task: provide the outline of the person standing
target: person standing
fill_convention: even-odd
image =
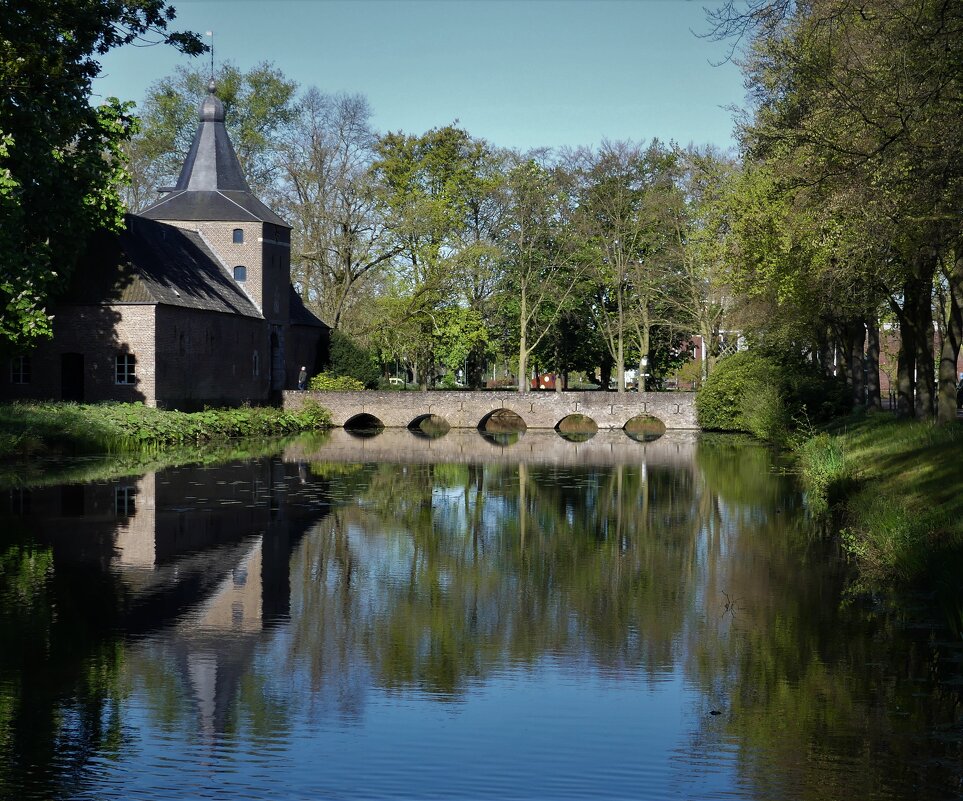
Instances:
[[[305,390],[307,385],[307,376],[306,366],[301,366],[298,376],[298,390]]]

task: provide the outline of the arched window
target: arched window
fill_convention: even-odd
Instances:
[[[258,378],[260,373],[260,360],[259,353],[256,349],[252,354],[252,374],[254,378]]]
[[[244,230],[236,227],[233,231],[233,244],[243,244],[244,240]]]
[[[243,282],[246,281],[246,266],[242,265],[238,265],[233,268],[234,275],[234,279],[239,282]]]

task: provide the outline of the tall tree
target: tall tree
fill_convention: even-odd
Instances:
[[[292,261],[292,277],[301,287],[301,293],[331,327],[361,334],[371,327],[363,311],[363,285],[375,286],[374,273],[385,268],[402,250],[380,211],[371,169],[376,139],[370,125],[371,112],[366,99],[359,95],[326,95],[312,87],[301,99],[297,116],[282,144],[282,171],[278,188],[278,208],[294,226]]]
[[[0,8],[0,200],[3,216],[0,234],[0,345],[22,347],[51,334],[48,304],[76,265],[88,233],[99,227],[119,227],[123,212],[117,189],[123,174],[120,148],[133,130],[129,106],[111,98],[97,108],[90,106],[91,82],[101,71],[97,58],[117,47],[136,41],[166,43],[195,56],[206,49],[196,34],[167,31],[175,15],[173,8],[161,0],[4,0]]]
[[[529,392],[529,358],[578,295],[582,281],[582,272],[573,247],[571,218],[574,205],[570,176],[560,166],[551,164],[545,153],[515,157],[515,165],[508,171],[506,210],[500,241],[504,260],[503,306],[517,326],[518,392]]]
[[[776,168],[795,203],[805,204],[826,232],[840,219],[845,220],[843,235],[834,238],[838,251],[823,274],[862,292],[866,286],[886,298],[900,322],[900,406],[903,413],[929,417],[936,411],[933,317],[934,281],[940,261],[950,264],[960,230],[959,209],[963,202],[963,131],[958,112],[963,71],[963,8],[940,0],[883,0],[870,6],[851,0],[813,0],[803,4],[778,2],[750,4],[769,22],[757,26],[750,17],[729,16],[722,32],[750,33],[754,38],[746,62],[756,108],[743,140],[749,157]],[[955,418],[948,391],[955,357],[948,350],[941,373],[940,419]],[[954,285],[959,280],[951,270],[947,279]],[[958,314],[949,303],[948,316]]]
[[[625,364],[630,340],[635,337],[634,345],[640,359],[648,359],[652,325],[663,321],[656,308],[664,283],[658,264],[658,254],[664,251],[668,234],[662,209],[672,189],[671,156],[655,141],[647,148],[631,142],[604,143],[597,152],[583,151],[578,155],[579,203],[575,219],[582,246],[582,254],[595,286],[595,298],[591,308],[608,345],[616,370],[617,391],[625,391]]]
[[[465,253],[467,247],[477,251],[476,244],[466,237],[467,222],[486,191],[490,177],[491,148],[483,141],[472,138],[466,131],[450,125],[416,136],[394,133],[385,134],[375,145],[376,157],[372,168],[382,209],[391,231],[398,254],[394,264],[397,274],[391,285],[397,292],[387,307],[392,313],[391,326],[395,328],[413,321],[418,345],[412,366],[420,383],[430,383],[434,360],[433,343],[440,328],[436,313],[443,308],[464,302],[458,291],[458,270],[472,260]],[[404,349],[410,354],[413,346],[409,340]]]

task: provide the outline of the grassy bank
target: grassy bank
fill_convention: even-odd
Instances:
[[[116,453],[153,450],[175,446],[212,442],[242,437],[267,437],[327,428],[330,423],[329,413],[312,403],[294,413],[270,407],[245,407],[230,409],[211,409],[194,413],[160,410],[137,404],[12,403],[0,405],[0,458],[53,453]]]
[[[888,415],[872,415],[838,424],[802,443],[797,450],[804,483],[815,511],[832,510],[840,515],[843,543],[868,578],[901,584],[959,582],[958,568],[963,567],[963,473],[960,456],[963,445],[963,423],[941,426],[912,422],[898,422]]]

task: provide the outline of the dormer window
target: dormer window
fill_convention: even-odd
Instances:
[[[233,244],[244,244],[244,230],[236,227],[233,231]]]
[[[238,282],[242,282],[246,281],[246,266],[242,265],[238,265],[233,268],[234,278]]]

